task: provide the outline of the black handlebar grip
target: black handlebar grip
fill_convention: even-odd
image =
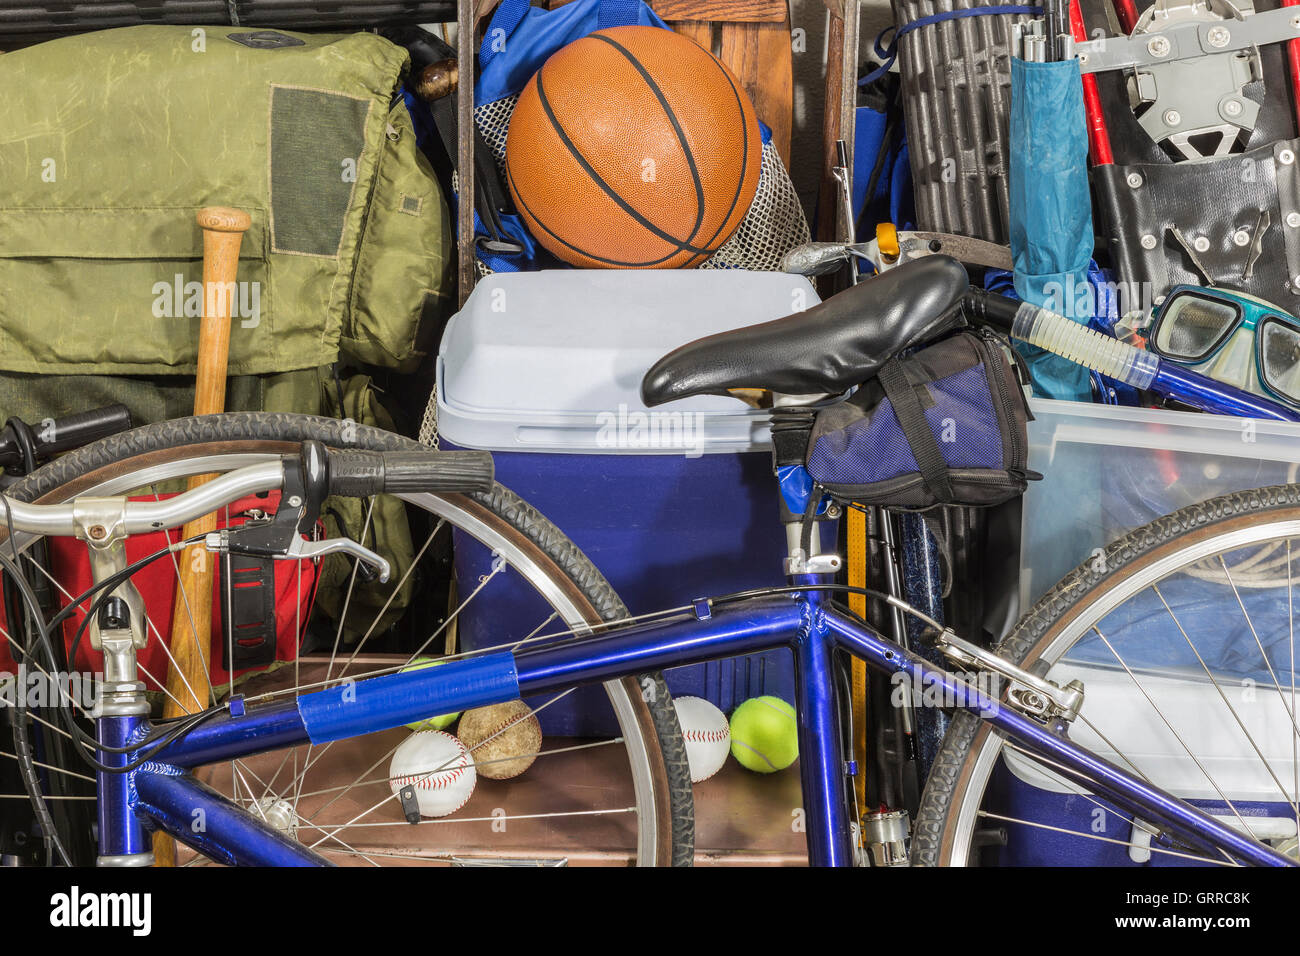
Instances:
[[[977,324],[986,325],[1005,333],[1010,333],[1017,313],[1023,301],[975,287],[969,291],[963,304],[966,317]]]
[[[74,413],[60,418],[30,424],[37,460],[44,460],[52,456],[130,429],[132,425],[131,414],[126,406],[118,403],[87,411]],[[0,429],[0,465],[17,464],[23,459],[12,428]]]
[[[494,480],[494,468],[491,453],[482,451],[442,451],[434,450],[381,452],[355,449],[332,450],[328,452],[328,492],[333,495],[364,497],[380,493],[464,493],[490,490]]]
[[[114,404],[100,408],[73,414],[54,420],[48,432],[49,439],[40,441],[38,447],[44,454],[53,454],[73,449],[111,435],[128,430],[132,427],[131,413],[124,404]],[[43,429],[37,429],[39,438]]]

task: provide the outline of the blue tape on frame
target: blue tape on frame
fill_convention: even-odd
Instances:
[[[519,687],[514,658],[510,652],[499,652],[449,662],[437,667],[427,667],[351,682],[298,697],[298,711],[310,739],[315,744],[356,736],[420,721],[431,716],[518,699]]]

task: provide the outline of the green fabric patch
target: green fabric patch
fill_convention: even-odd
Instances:
[[[365,126],[370,107],[369,100],[324,91],[273,86],[271,93],[270,150],[270,187],[273,252],[335,258],[339,253],[365,139]]]

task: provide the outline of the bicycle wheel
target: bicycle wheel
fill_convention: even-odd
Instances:
[[[339,862],[604,862],[689,865],[693,856],[693,807],[687,757],[669,692],[658,674],[605,683],[603,699],[614,732],[597,739],[545,741],[530,771],[509,781],[482,775],[468,803],[453,815],[407,823],[388,784],[387,767],[393,751],[411,732],[402,728],[322,746],[304,746],[206,768],[199,773],[205,782]],[[40,469],[8,489],[13,499],[54,503],[85,495],[156,494],[160,484],[194,475],[218,473],[298,450],[301,442],[313,438],[329,445],[378,450],[419,449],[418,443],[380,430],[324,418],[270,413],[240,413],[164,422],[108,438],[73,452]],[[589,559],[544,517],[506,489],[497,485],[491,492],[464,496],[403,495],[408,507],[428,512],[432,528],[407,575],[413,572],[437,535],[456,529],[500,558],[457,604],[424,643],[432,654],[442,651],[439,641],[474,602],[492,602],[496,586],[526,587],[538,614],[503,630],[501,645],[557,638],[627,617],[628,611]],[[353,647],[340,646],[341,623],[328,654],[302,657],[239,684],[250,705],[332,683],[401,669],[416,655],[374,654],[365,648],[369,632]],[[18,553],[29,554],[34,538],[18,534]],[[536,714],[563,695],[528,703]],[[165,674],[143,674],[153,689],[165,683]],[[74,595],[45,572],[66,602]],[[354,569],[344,601],[345,607],[357,579]],[[151,641],[160,640],[153,621],[147,623]],[[8,532],[0,527],[0,545],[9,548]]]
[[[1119,539],[1066,577],[1033,606],[997,649],[1000,656],[1061,684],[1079,678],[1085,685],[1085,703],[1069,731],[1072,740],[1294,858],[1300,820],[1300,728],[1296,721],[1295,583],[1300,577],[1300,486],[1288,485],[1232,494],[1181,509]],[[1229,861],[1179,844],[1150,824],[1087,792],[963,711],[954,719],[932,769],[914,828],[911,859],[918,865],[1219,865]]]

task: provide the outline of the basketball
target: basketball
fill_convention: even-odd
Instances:
[[[667,29],[629,25],[597,31],[558,50],[525,86],[509,122],[506,150],[506,179],[515,204],[534,237],[557,258],[584,268],[690,268],[704,262],[732,235],[749,209],[757,189],[761,159],[761,139],[755,109],[737,80],[718,59],[691,40]]]

